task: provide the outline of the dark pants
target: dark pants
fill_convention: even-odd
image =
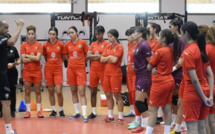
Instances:
[[[18,76],[18,72],[16,68],[11,68],[13,69],[9,69],[7,75],[8,73],[8,77],[10,89],[11,106],[11,112],[15,112],[16,102],[16,88]],[[0,111],[2,111],[2,106],[0,102]]]

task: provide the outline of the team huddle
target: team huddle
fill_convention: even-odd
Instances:
[[[146,28],[142,27],[132,27],[126,30],[125,35],[127,36],[128,44],[127,65],[126,72],[127,86],[129,94],[130,112],[123,116],[123,110],[124,104],[121,96],[122,86],[122,75],[121,66],[124,50],[118,39],[119,35],[117,29],[112,29],[107,32],[108,41],[104,40],[105,28],[102,26],[96,26],[95,31],[96,42],[95,40],[88,49],[88,43],[78,37],[78,31],[75,26],[71,26],[68,30],[70,40],[64,44],[58,39],[58,29],[54,27],[49,28],[49,40],[43,45],[36,40],[36,27],[31,25],[26,28],[27,32],[27,41],[21,45],[21,56],[24,66],[22,73],[25,90],[25,98],[27,110],[23,118],[31,118],[31,95],[30,97],[32,83],[34,84],[37,106],[37,115],[39,119],[44,117],[40,111],[41,107],[41,91],[42,73],[40,63],[42,54],[46,60],[44,72],[46,85],[48,89],[50,102],[52,111],[49,117],[56,117],[57,113],[54,94],[56,86],[57,101],[59,106],[59,117],[65,117],[63,106],[63,96],[62,92],[63,84],[63,78],[62,61],[68,60],[67,75],[67,84],[70,86],[75,113],[69,117],[73,119],[82,117],[83,122],[87,122],[91,119],[95,119],[97,116],[96,108],[97,88],[100,80],[103,91],[107,99],[108,113],[107,117],[102,120],[102,123],[115,123],[116,127],[124,124],[124,117],[135,116],[134,120],[128,124],[128,128],[133,133],[148,134],[152,134],[156,124],[164,123],[164,134],[178,134],[187,129],[189,134],[211,134],[215,133],[215,112],[214,99],[215,95],[214,90],[215,58],[215,27],[199,27],[193,22],[187,22],[183,24],[182,18],[175,18],[169,22],[169,29],[161,29],[160,25],[151,21]],[[92,113],[87,116],[87,102],[85,93],[87,80],[86,73],[86,62],[91,59],[90,76],[90,84]],[[118,112],[118,117],[115,121],[113,112],[114,104],[113,96],[117,102]],[[81,104],[82,115],[79,108],[79,100]],[[10,99],[4,97],[3,100]]]

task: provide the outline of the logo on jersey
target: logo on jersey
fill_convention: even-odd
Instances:
[[[101,48],[104,48],[104,45],[102,45]]]
[[[49,47],[46,48],[49,49]]]
[[[156,45],[155,44],[154,42],[152,46]]]
[[[47,80],[45,80],[45,83],[47,83]]]
[[[6,99],[10,98],[9,97],[9,93],[6,93],[5,96]]]
[[[13,53],[13,50],[10,50],[10,53]]]
[[[136,54],[139,50],[140,49],[136,49]]]
[[[34,56],[34,53],[32,52],[29,54],[32,56]]]
[[[73,51],[73,56],[76,57],[77,57],[77,51]]]
[[[57,49],[60,50],[60,47],[58,45]]]
[[[35,49],[37,50],[38,48],[36,45]]]
[[[130,56],[128,56],[128,61],[130,61]]]
[[[135,51],[135,49],[133,49],[133,54]]]
[[[114,49],[113,51],[115,54],[116,50],[116,49]]]
[[[98,55],[99,53],[99,51],[95,51],[95,55]]]
[[[52,52],[51,55],[52,58],[55,58],[55,54],[56,56],[55,52]]]
[[[80,48],[83,46],[80,44],[77,46]]]

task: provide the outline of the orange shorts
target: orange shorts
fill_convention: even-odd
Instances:
[[[103,85],[104,73],[104,71],[96,71],[90,70],[90,87],[97,87],[99,83],[99,80],[101,80],[101,84]]]
[[[112,76],[104,75],[103,91],[117,92],[121,92],[122,88],[121,90],[122,82],[122,76]]]
[[[42,81],[42,71],[40,70],[32,72],[31,71],[23,70],[22,74],[23,80],[24,83],[25,81],[31,83],[33,82],[35,84],[41,83]]]
[[[128,76],[126,76],[127,82],[127,87],[129,92],[134,91],[136,91],[135,84],[136,75],[135,74],[131,74],[127,73],[126,75]]]
[[[208,116],[210,111],[210,107],[207,107],[202,100],[200,96],[199,96],[197,92],[186,92],[183,97],[183,120],[186,121],[194,121],[203,120]],[[204,93],[208,98],[209,94],[209,89],[208,91],[204,91]]]
[[[58,70],[50,70],[49,68],[45,67],[44,73],[46,82],[46,86],[55,85],[63,85],[63,75],[62,68]]]
[[[86,69],[84,68],[85,69],[81,68],[82,69],[74,68],[67,68],[67,84],[70,85],[86,86]]]
[[[182,80],[179,87],[179,98],[183,98],[184,86],[184,80],[182,78]]]
[[[175,83],[174,80],[171,80],[171,81],[159,83],[157,82],[152,82],[152,85],[150,93],[149,106],[159,107],[163,107],[167,104],[171,104],[172,102],[172,95],[175,87]]]

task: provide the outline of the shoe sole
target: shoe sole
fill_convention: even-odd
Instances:
[[[53,118],[57,116],[49,116],[49,118]]]
[[[82,117],[75,117],[77,118],[69,117],[71,119],[77,119]]]
[[[30,118],[30,116],[28,117],[23,117],[26,118]]]
[[[96,119],[97,117],[93,118],[87,118],[90,120]]]
[[[40,116],[40,117],[38,115],[38,119],[39,118],[44,118],[44,116]]]

